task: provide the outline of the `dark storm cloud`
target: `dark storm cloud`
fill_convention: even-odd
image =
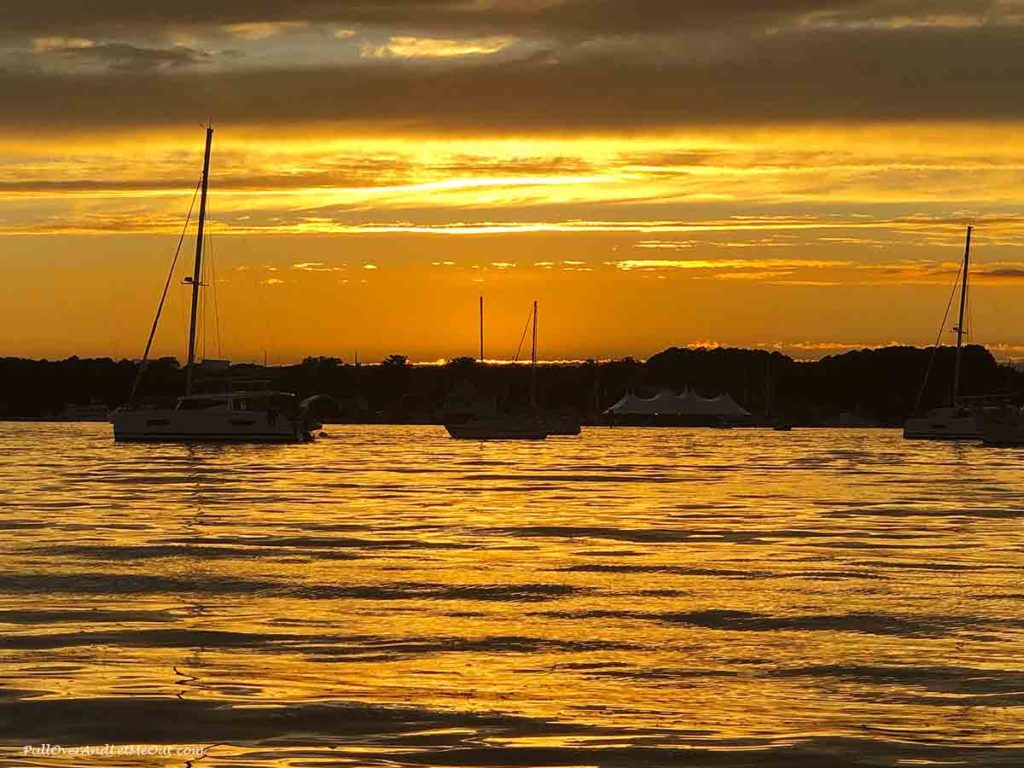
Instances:
[[[401,132],[444,130],[474,132],[657,129],[693,124],[932,119],[1016,119],[1024,116],[1023,30],[1006,5],[995,0],[638,0],[510,0],[489,6],[453,0],[369,0],[350,2],[260,0],[244,3],[211,3],[206,0],[105,0],[88,4],[61,0],[42,4],[13,3],[0,12],[0,30],[20,36],[20,60],[66,57],[64,70],[16,65],[0,71],[1,127],[31,129],[183,124],[213,116],[218,122],[266,124],[323,121]],[[365,60],[298,66],[279,53],[274,58],[213,56],[193,48],[141,45],[111,39],[118,30],[153,36],[183,26],[297,21],[327,21],[347,26],[373,24],[386,35],[430,28],[450,38],[480,32],[519,35],[533,45],[494,56],[459,57],[443,61]],[[24,52],[38,34],[58,43],[34,54]],[[200,69],[186,67],[201,62],[211,65]],[[75,60],[93,64],[75,68]]]
[[[749,0],[631,0],[564,0],[546,3],[542,0],[504,0],[486,6],[469,3],[464,0],[356,0],[350,3],[333,0],[253,0],[243,3],[215,3],[204,0],[101,0],[87,4],[77,0],[54,0],[42,3],[14,3],[0,12],[0,25],[8,33],[58,34],[117,29],[291,21],[302,21],[444,29],[449,33],[458,33],[463,25],[471,30],[520,31],[550,24],[549,31],[557,32],[557,26],[627,30],[658,28],[667,22],[689,26],[796,13],[806,8],[854,5],[857,0],[834,0],[815,3],[802,0],[765,0],[750,4]]]
[[[853,35],[842,31],[787,32],[770,36],[731,58],[701,62],[597,51],[572,57],[543,55],[521,60],[483,59],[483,63],[363,62],[344,66],[188,72],[178,70],[59,74],[10,69],[0,74],[0,91],[6,107],[0,114],[0,125],[59,129],[82,126],[175,124],[206,118],[214,107],[217,121],[236,123],[335,121],[412,131],[438,128],[473,131],[650,128],[728,121],[766,123],[793,120],[1015,119],[1024,116],[1024,60],[1019,55],[1024,39],[1020,29],[1006,28],[865,30]]]
[[[60,58],[70,62],[93,63],[116,70],[133,71],[142,71],[174,68],[198,63],[210,58],[209,53],[184,46],[161,48],[142,47],[127,43],[101,43],[87,46],[75,45],[57,45],[46,50],[41,56]]]
[[[996,268],[983,269],[979,271],[981,275],[988,278],[997,278],[1005,280],[1020,280],[1024,279],[1024,268],[1012,267],[994,267]]]
[[[478,32],[547,34],[665,32],[720,26],[748,26],[761,29],[766,23],[790,19],[812,13],[832,14],[837,18],[873,18],[899,15],[991,13],[1003,7],[998,0],[501,0],[483,5],[459,0],[250,0],[246,2],[211,2],[204,0],[101,0],[52,0],[36,3],[5,3],[0,12],[0,34],[80,34],[99,31],[105,33],[173,27],[290,21],[301,21],[440,30],[453,34]]]

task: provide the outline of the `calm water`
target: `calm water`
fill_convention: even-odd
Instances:
[[[452,442],[440,428],[331,427],[329,439],[294,447],[114,446],[107,425],[0,424],[0,740],[3,765],[186,765],[188,755],[128,755],[143,744],[207,747],[199,766],[592,766],[1019,765],[1024,763],[1024,451],[906,442],[891,431],[593,430],[540,444],[481,444]],[[48,744],[65,747],[116,745],[120,755],[26,754],[24,747]]]

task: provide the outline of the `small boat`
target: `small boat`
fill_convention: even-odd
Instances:
[[[549,434],[547,422],[543,419],[530,415],[517,416],[505,415],[497,415],[493,417],[479,419],[459,424],[452,423],[444,425],[448,433],[453,439],[470,440],[545,440]]]
[[[579,418],[566,414],[564,415],[551,415],[545,418],[549,436],[576,436],[580,435],[582,431]]]
[[[193,275],[184,282],[191,285],[191,306],[185,392],[172,407],[147,407],[136,402],[136,393],[145,370],[173,271],[168,276],[137,376],[127,403],[115,409],[110,415],[115,441],[144,442],[189,442],[193,441],[298,443],[311,440],[313,431],[319,426],[309,413],[311,398],[300,403],[293,394],[265,389],[239,392],[197,393],[193,388],[196,366],[196,340],[199,300],[201,287],[204,237],[213,128],[207,127]]]
[[[63,411],[56,415],[56,420],[68,422],[106,422],[109,418],[109,410],[105,404],[92,402],[86,405],[76,404],[70,404],[66,405]]]
[[[950,405],[935,409],[922,416],[913,417],[905,423],[903,435],[905,439],[940,440],[977,440],[982,438],[982,432],[976,410],[965,406],[960,396],[961,363],[965,316],[968,288],[968,281],[972,227],[968,225],[964,256],[961,271],[961,285],[958,323],[956,327],[956,346],[953,388]]]
[[[981,411],[980,417],[983,445],[997,447],[1019,447],[1024,446],[1024,409],[1015,405],[1005,403],[997,408],[987,408]]]

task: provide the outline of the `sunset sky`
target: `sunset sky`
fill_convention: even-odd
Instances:
[[[5,4],[0,13],[0,321],[7,330],[0,355],[138,357],[201,170],[203,124],[215,124],[210,199],[210,263],[203,340],[206,356],[289,362],[313,353],[372,361],[396,352],[422,362],[476,353],[477,296],[487,302],[487,357],[511,358],[534,298],[540,301],[540,358],[554,359],[648,355],[672,344],[771,347],[805,359],[867,345],[933,343],[962,253],[965,225],[976,224],[970,337],[1007,359],[1024,353],[1024,0],[254,0],[239,3],[202,0],[48,0]],[[156,351],[183,357],[190,245],[185,241]]]

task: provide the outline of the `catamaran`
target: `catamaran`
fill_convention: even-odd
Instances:
[[[967,300],[972,227],[968,225],[965,249],[961,273],[961,284],[958,322],[956,328],[956,343],[955,362],[952,397],[949,405],[935,409],[922,416],[909,419],[905,424],[904,437],[908,439],[953,440],[977,440],[983,437],[977,409],[968,407],[961,399],[960,392],[963,338],[965,330],[965,312]]]
[[[313,431],[319,426],[308,411],[314,397],[300,402],[294,394],[258,388],[232,392],[202,393],[194,391],[196,368],[196,337],[200,291],[202,286],[203,249],[213,128],[208,126],[200,191],[200,204],[193,275],[184,281],[191,286],[191,307],[184,395],[171,407],[151,407],[138,403],[136,393],[145,369],[173,272],[173,264],[160,301],[136,380],[127,403],[114,410],[110,415],[115,441],[178,442],[200,441],[297,443],[311,440]]]

